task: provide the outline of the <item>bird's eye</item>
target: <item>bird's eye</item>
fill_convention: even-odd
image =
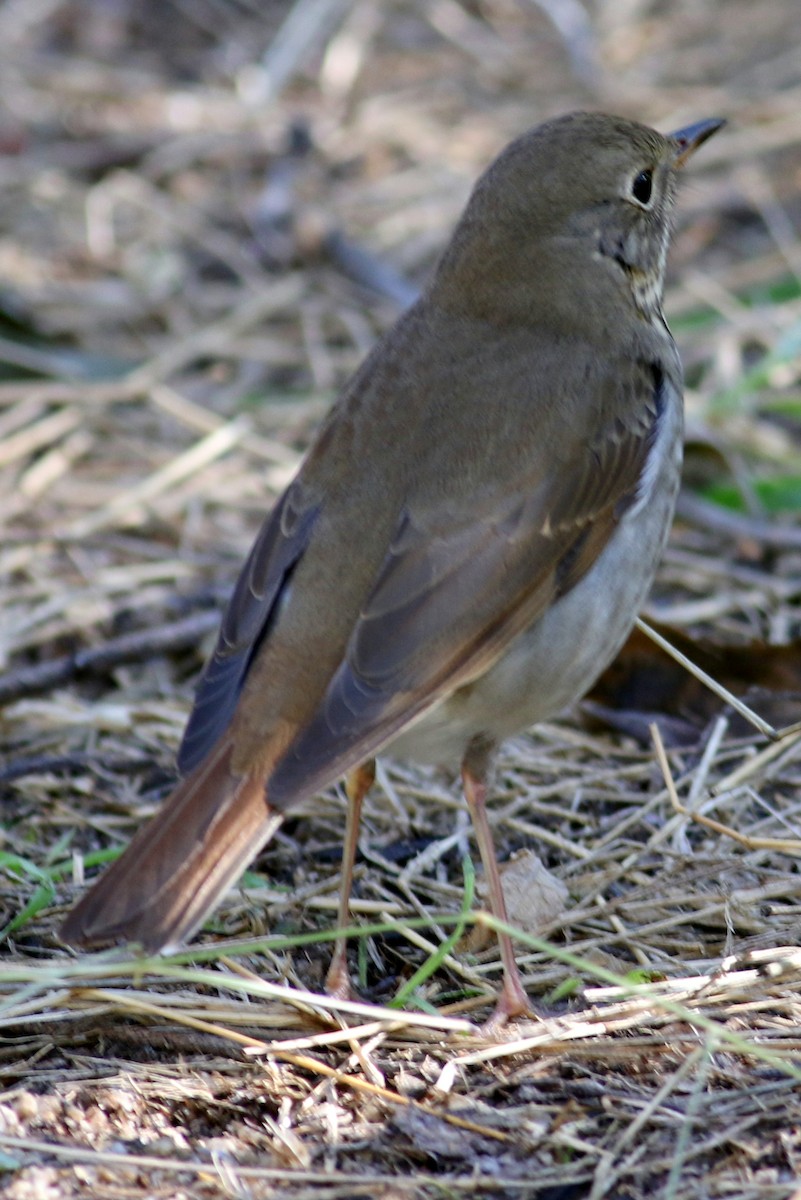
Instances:
[[[632,183],[632,195],[639,203],[645,206],[649,203],[652,195],[653,173],[650,169],[641,172],[635,177]]]

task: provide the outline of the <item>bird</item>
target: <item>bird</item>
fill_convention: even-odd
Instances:
[[[74,948],[136,942],[146,952],[168,951],[186,943],[293,808],[344,778],[348,802],[337,928],[346,927],[361,808],[379,753],[459,768],[494,914],[505,922],[506,910],[487,806],[494,750],[504,738],[559,713],[582,697],[624,643],[650,588],[671,524],[680,481],[683,441],[683,369],[661,305],[678,174],[692,154],[726,122],[711,117],[664,135],[636,121],[601,113],[574,112],[548,120],[512,141],[480,177],[425,290],[369,352],[325,418],[300,468],[263,523],[222,616],[218,639],[201,677],[177,758],[182,778],[163,806],[65,918],[59,937]],[[509,935],[498,938],[503,978],[489,1026],[532,1015]],[[349,995],[346,943],[339,936],[325,982],[333,994]]]

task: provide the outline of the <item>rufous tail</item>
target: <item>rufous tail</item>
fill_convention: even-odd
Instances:
[[[137,942],[150,954],[187,942],[219,899],[283,822],[283,813],[271,809],[267,801],[263,774],[236,776],[231,769],[231,744],[225,737],[196,770],[183,780],[165,803],[160,813],[141,829],[118,860],[112,864],[66,918],[59,935],[65,943],[87,948],[117,942]]]

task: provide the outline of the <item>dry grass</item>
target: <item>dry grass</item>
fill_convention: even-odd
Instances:
[[[780,732],[799,720],[801,240],[801,48],[794,0],[710,4],[606,0],[568,37],[550,22],[569,6],[516,0],[252,5],[10,0],[0,11],[3,106],[0,118],[0,462],[4,533],[0,556],[0,645],[4,811],[0,906],[7,933],[0,960],[0,1163],[6,1196],[203,1197],[501,1196],[772,1200],[801,1194],[799,989],[801,741],[792,731],[775,743],[716,701],[652,690],[662,668],[654,651],[626,693],[614,675],[592,708],[506,744],[498,765],[494,817],[501,854],[535,848],[546,864],[550,909],[518,942],[527,987],[548,1018],[489,1043],[476,1029],[500,970],[485,916],[463,902],[468,831],[457,787],[444,775],[386,762],[365,811],[355,911],[362,925],[353,960],[365,1004],[334,1004],[317,996],[330,947],[345,802],[330,793],[292,821],[221,907],[191,952],[166,960],[68,956],[53,932],[76,891],[75,868],[91,872],[125,841],[166,792],[192,688],[226,591],[263,511],[290,476],[330,398],[432,263],[475,175],[506,139],[546,116],[579,105],[621,111],[669,128],[706,115],[727,115],[732,126],[700,154],[683,196],[668,307],[688,372],[688,488],[649,614],[696,646],[710,669]],[[394,273],[381,296],[347,277],[364,248]],[[419,967],[406,1011],[389,1007]],[[742,511],[714,503],[728,488],[743,496]]]

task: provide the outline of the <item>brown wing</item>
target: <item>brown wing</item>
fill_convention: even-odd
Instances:
[[[308,547],[320,507],[311,500],[300,486],[294,484],[284,494],[263,526],[243,568],[223,617],[216,645],[198,685],[195,704],[186,727],[178,755],[178,767],[186,775],[199,764],[229,726],[253,660],[268,634],[282,601],[287,597],[293,571]]]
[[[525,480],[500,491],[515,498],[449,526],[440,505],[434,521],[408,507],[401,516],[396,535],[354,629],[345,656],[314,715],[277,764],[267,784],[271,804],[279,809],[318,790],[373,753],[441,697],[488,669],[514,637],[539,618],[551,602],[574,586],[588,571],[614,531],[623,512],[636,499],[662,410],[662,373],[648,364],[632,364],[629,385],[636,385],[642,399],[630,424],[614,419],[591,445],[583,445],[561,472],[536,486]]]

